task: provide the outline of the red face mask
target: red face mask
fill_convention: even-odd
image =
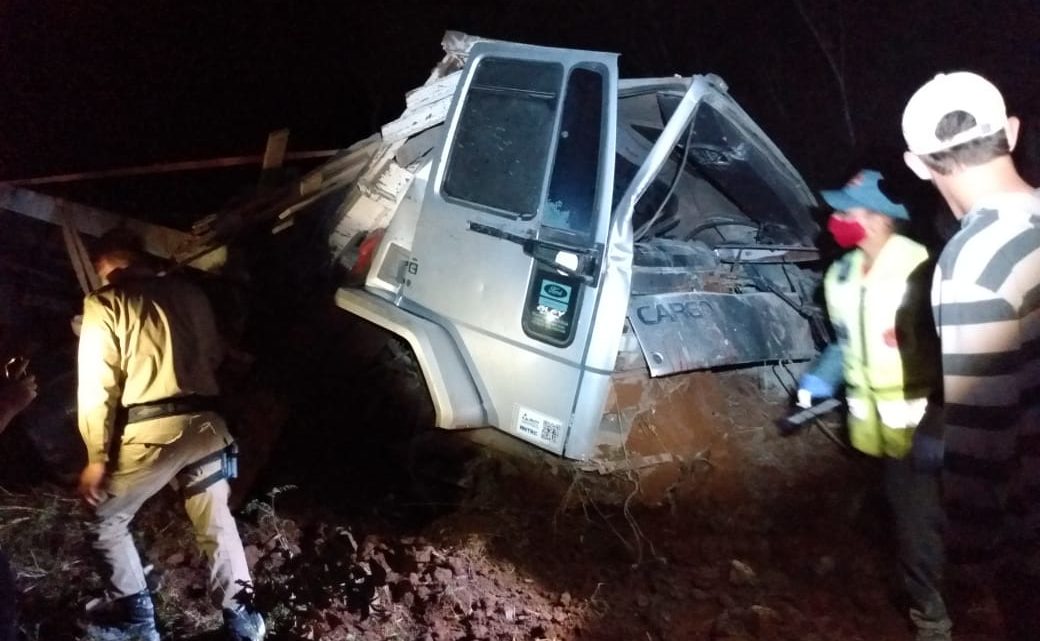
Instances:
[[[841,247],[847,249],[857,246],[866,237],[866,230],[859,222],[842,218],[836,215],[831,215],[828,221],[827,228],[834,238],[836,243]]]

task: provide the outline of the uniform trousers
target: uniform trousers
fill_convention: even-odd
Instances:
[[[93,521],[88,524],[93,546],[99,557],[104,579],[112,598],[131,596],[147,589],[142,563],[128,527],[141,506],[165,486],[172,485],[181,492],[187,514],[193,526],[197,544],[210,564],[210,592],[217,607],[229,608],[237,605],[236,595],[252,582],[236,523],[228,506],[230,488],[223,472],[222,452],[232,439],[222,418],[212,411],[153,419],[129,424],[123,433],[114,468],[110,473],[107,495],[96,508]]]

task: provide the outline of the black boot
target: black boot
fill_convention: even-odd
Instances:
[[[229,641],[263,641],[266,635],[266,625],[261,615],[249,606],[240,604],[232,608],[223,608],[224,630]]]
[[[161,641],[156,625],[154,607],[150,592],[144,591],[137,594],[119,599],[114,602],[111,612],[99,615],[98,620],[87,625],[86,638],[92,641]]]

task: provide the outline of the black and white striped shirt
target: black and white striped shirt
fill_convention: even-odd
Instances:
[[[951,560],[983,561],[996,551],[1007,523],[1009,502],[1024,499],[1033,505],[1034,527],[1040,525],[1040,362],[1040,191],[1033,193],[1008,193],[987,197],[961,220],[961,229],[943,250],[934,276],[932,295],[933,311],[942,346],[946,430],[945,493],[949,526]]]

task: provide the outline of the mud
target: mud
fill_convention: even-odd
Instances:
[[[782,385],[794,385],[794,373],[780,365],[728,372],[695,372],[651,379],[644,368],[616,374],[607,407],[616,423],[632,426],[624,446],[604,453],[607,463],[597,466],[602,470],[621,470],[638,482],[637,499],[650,506],[674,501],[677,493],[694,491],[728,501],[736,501],[742,492],[762,495],[780,487],[809,480],[827,466],[838,465],[839,447],[817,452],[815,444],[802,439],[782,439],[775,428],[774,421],[790,409],[790,396]]]

